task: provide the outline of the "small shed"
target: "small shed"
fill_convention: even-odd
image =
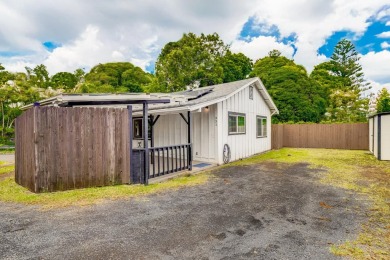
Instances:
[[[390,160],[390,112],[384,112],[373,115],[369,117],[369,149],[371,153],[373,153],[378,160]]]

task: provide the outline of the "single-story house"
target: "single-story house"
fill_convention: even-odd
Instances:
[[[271,117],[279,111],[259,78],[252,78],[244,80],[172,93],[80,94],[62,94],[23,107],[27,109],[34,106],[16,119],[16,165],[15,178],[17,182],[35,192],[61,190],[85,187],[132,183],[141,183],[148,184],[149,179],[185,170],[199,169],[245,158],[271,149]]]
[[[169,99],[169,103],[148,105],[148,115],[155,118],[153,144],[149,139],[149,147],[161,147],[184,144],[188,143],[188,132],[191,133],[193,160],[209,163],[220,164],[248,157],[255,154],[271,150],[271,116],[277,114],[278,110],[269,94],[260,79],[256,77],[238,81],[171,93],[159,93],[141,94],[137,93],[119,94],[63,94],[40,101],[40,106],[95,106],[126,107],[120,102],[128,100]],[[133,108],[133,148],[142,148],[144,138],[142,128],[142,106],[136,104]],[[190,112],[192,119],[191,129],[188,131],[186,119]],[[99,101],[106,101],[100,105],[97,105]],[[107,101],[112,101],[109,105]],[[28,105],[25,109],[32,106]]]
[[[385,112],[383,113],[378,113],[369,117],[369,149],[371,153],[373,153],[378,160],[390,160],[390,112]]]

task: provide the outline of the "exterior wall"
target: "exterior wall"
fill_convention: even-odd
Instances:
[[[192,112],[192,132],[193,154],[193,159],[208,162],[216,163],[216,125],[216,115],[217,105],[213,105],[206,108],[202,108],[201,112]],[[154,144],[156,147],[161,146],[167,146],[181,144],[188,144],[188,128],[186,124],[179,114],[172,114],[170,115],[161,115],[154,128],[155,138]],[[183,116],[187,117],[187,113]]]
[[[263,99],[256,87],[254,87],[253,94],[253,100],[249,99],[249,86],[225,101],[218,103],[218,139],[217,143],[218,159],[219,164],[223,164],[223,145],[228,144],[231,151],[231,156],[230,161],[234,161],[243,158],[248,157],[254,154],[270,150],[271,148],[271,113],[269,108]],[[231,112],[246,113],[246,134],[228,135],[228,113]],[[256,116],[267,116],[267,137],[261,138],[256,138]]]
[[[382,115],[381,118],[381,143],[381,160],[390,160],[390,114],[386,114],[388,115]]]
[[[217,129],[216,124],[217,116],[216,118],[217,110],[217,104],[209,106],[208,108],[202,108],[200,113],[193,113],[193,129],[192,133],[193,149],[193,156],[194,160],[216,163],[217,159],[216,144]]]
[[[374,131],[373,126],[374,128],[373,120],[374,120],[373,118],[369,118],[369,150],[372,154],[374,150],[374,144],[373,139],[374,135]]]
[[[161,115],[154,127],[154,138],[155,136],[154,145],[155,147],[164,146],[176,145],[181,144],[187,144],[188,142],[187,134],[188,130],[187,125],[184,121],[179,114],[170,114],[168,115]]]
[[[390,160],[390,114],[383,114],[379,117],[381,117],[381,129],[379,129],[378,120],[378,114],[373,117],[369,119],[370,129],[370,138],[372,141],[370,140],[370,151],[374,154],[376,158],[379,158],[379,153],[380,155],[380,159],[383,160]],[[378,137],[380,131],[381,134],[380,143],[380,152],[379,149],[378,141],[379,143]],[[373,134],[373,136],[371,136],[371,131]],[[373,143],[371,147],[371,142]]]

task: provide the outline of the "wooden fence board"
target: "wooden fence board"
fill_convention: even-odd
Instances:
[[[88,187],[130,183],[129,141],[128,116],[128,109],[110,108],[70,108],[48,107],[35,107],[26,111],[16,119],[15,126],[15,181],[19,184],[34,192],[56,191]]]
[[[272,125],[272,132],[271,136],[272,140],[272,149],[279,149],[283,147],[308,148],[322,148],[339,149],[362,150],[368,150],[369,140],[368,123],[353,123],[351,124],[311,124],[281,125]]]

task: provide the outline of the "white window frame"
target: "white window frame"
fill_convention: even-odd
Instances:
[[[268,120],[266,116],[257,115],[256,118],[256,137],[259,138],[263,138],[267,137],[268,131]],[[258,123],[259,125],[259,119],[261,123],[260,132],[262,133],[259,133],[259,128]],[[265,121],[265,124],[263,124],[263,121]]]
[[[228,113],[228,134],[231,135],[246,134],[246,115],[245,113],[229,112]],[[236,130],[235,132],[231,132],[230,130],[229,121],[230,117],[236,117]],[[239,132],[238,129],[239,131],[238,121],[238,117],[243,117],[244,119],[244,131]]]

